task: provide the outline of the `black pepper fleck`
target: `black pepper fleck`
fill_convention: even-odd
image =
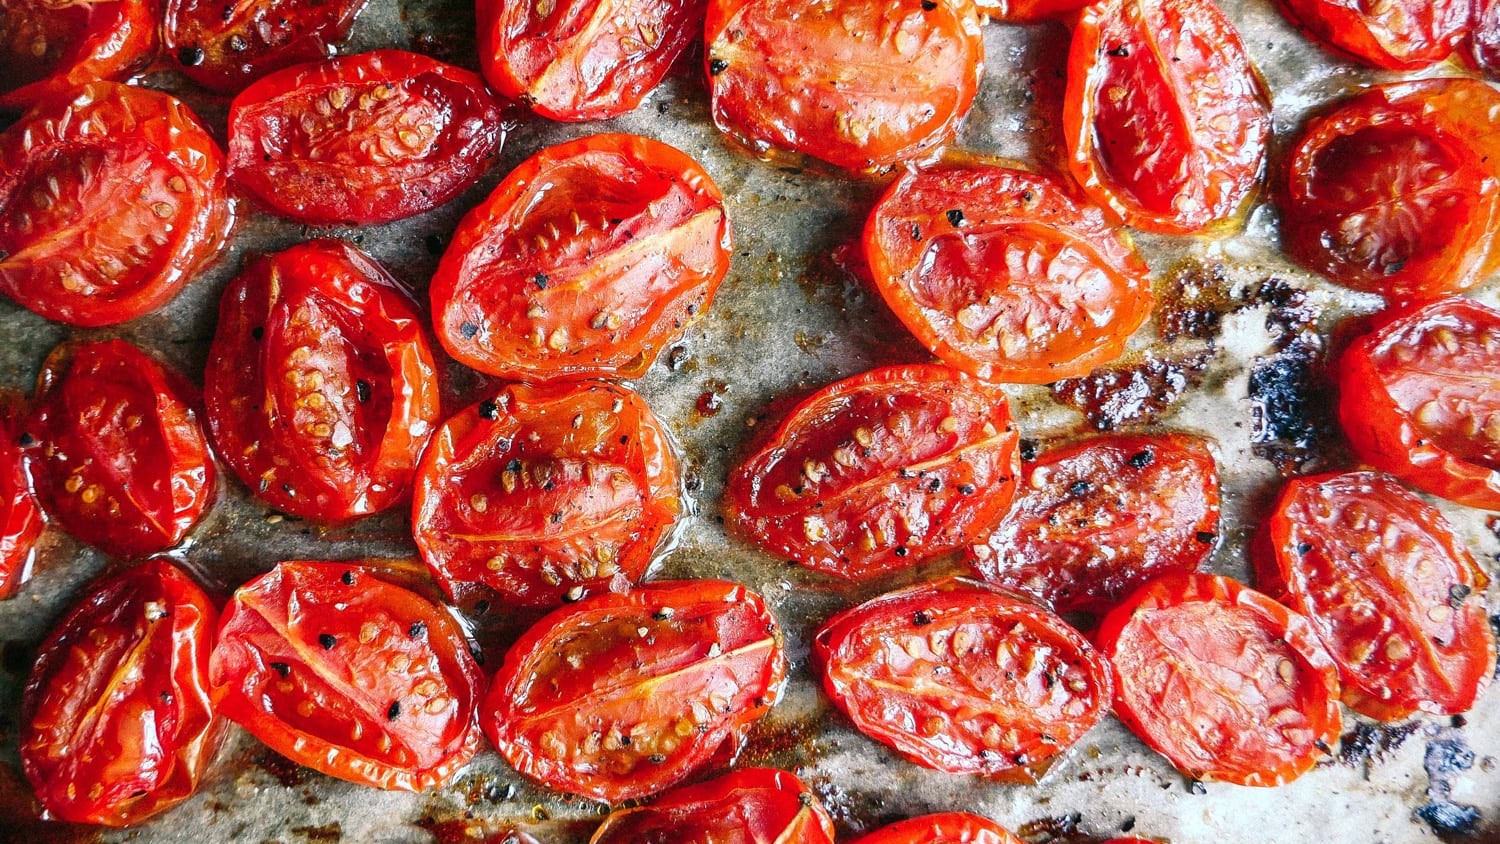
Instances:
[[[291,670],[289,664],[282,662],[271,662],[270,667],[282,677],[285,678],[289,676]]]
[[[459,328],[461,336],[466,339],[472,339],[478,334],[479,326],[475,323],[463,322]]]
[[[715,76],[721,73],[729,67],[728,62],[718,58],[712,58],[709,63],[709,74]]]
[[[355,575],[353,570],[346,570],[340,577],[342,583],[346,585],[353,585],[355,582]]]
[[[180,48],[178,55],[178,59],[181,64],[186,67],[193,67],[202,63],[205,57],[205,53],[201,48],[192,46]]]
[[[1154,461],[1154,453],[1148,449],[1144,449],[1130,456],[1127,462],[1132,468],[1141,469],[1151,465]]]
[[[945,215],[951,226],[956,227],[963,225],[965,218],[962,209],[949,209]]]
[[[388,720],[395,720],[400,714],[401,710],[400,701],[392,701],[386,712]]]
[[[416,621],[411,624],[407,631],[409,638],[416,639],[423,637],[426,633],[427,627],[425,623],[421,621]]]
[[[355,387],[356,397],[359,403],[364,404],[370,401],[372,393],[371,384],[361,379],[356,381]]]
[[[481,417],[487,420],[494,420],[498,418],[499,412],[498,404],[492,399],[486,399],[478,404],[478,412]]]
[[[318,638],[319,644],[326,650],[330,650],[335,647],[337,642],[336,637],[330,634],[325,633],[319,635]]]
[[[930,614],[927,611],[919,610],[913,613],[912,621],[915,626],[926,626],[932,624],[933,620]]]

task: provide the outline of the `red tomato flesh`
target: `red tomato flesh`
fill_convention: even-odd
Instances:
[[[832,820],[808,788],[791,773],[763,768],[742,769],[701,784],[679,788],[665,794],[644,807],[620,810],[611,814],[590,840],[590,844],[815,844],[833,844],[835,836]]]
[[[858,839],[854,844],[1022,844],[1021,840],[994,822],[973,814],[955,812],[928,815],[897,822]]]
[[[22,445],[31,443],[34,436],[24,430],[28,413],[25,399],[16,391],[0,389],[0,600],[11,597],[29,577],[36,542],[44,527],[44,517],[35,496]]]
[[[1440,62],[1453,52],[1465,35],[1469,20],[1469,0],[1314,0],[1279,0],[1279,4],[1291,20],[1324,45],[1373,66],[1390,70],[1415,70]]]
[[[238,0],[227,4],[222,0],[166,0],[162,28],[164,45],[184,74],[202,86],[231,95],[265,74],[300,63],[331,57],[337,43],[347,35],[366,0],[321,0],[312,3],[295,0]]]
[[[100,80],[121,80],[148,63],[157,46],[157,17],[154,4],[145,0],[104,0],[97,2],[78,0],[0,0],[0,110],[20,110],[70,95],[75,88]]]

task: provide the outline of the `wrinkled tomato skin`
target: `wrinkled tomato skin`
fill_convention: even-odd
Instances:
[[[679,782],[718,755],[737,752],[747,728],[766,713],[779,697],[787,665],[777,624],[760,597],[741,586],[720,580],[650,582],[626,594],[599,593],[557,610],[542,619],[512,647],[490,687],[480,723],[500,754],[521,774],[557,790],[613,804],[654,794]]]
[[[1021,844],[1021,840],[1007,830],[986,818],[968,813],[954,812],[916,817],[887,826],[858,839],[854,844]]]
[[[1492,80],[1500,79],[1500,0],[1474,0],[1468,56],[1471,63]]]
[[[1197,573],[1163,575],[1137,591],[1104,618],[1094,638],[1115,669],[1115,713],[1128,728],[1188,777],[1247,786],[1275,786],[1290,782],[1308,771],[1338,740],[1342,725],[1337,670],[1307,620],[1268,597],[1226,577]],[[1211,678],[1231,675],[1234,680],[1212,685]]]
[[[196,789],[219,747],[224,725],[212,708],[207,687],[208,662],[218,616],[214,603],[190,577],[166,561],[158,558],[96,581],[43,642],[23,694],[21,748],[22,767],[44,808],[44,817],[73,822],[117,826],[129,826],[183,801]]]
[[[724,500],[726,525],[767,551],[827,574],[856,581],[901,569],[970,544],[1005,512],[1015,493],[1019,440],[1003,390],[936,364],[880,368],[827,386],[796,406],[765,443],[729,474]]]
[[[657,844],[668,841],[679,844],[831,844],[835,839],[834,823],[811,791],[794,774],[762,767],[735,771],[710,781],[669,791],[644,807],[619,810],[611,814],[590,839],[590,844]]]
[[[410,294],[370,257],[342,242],[320,239],[254,259],[225,291],[205,379],[205,400],[209,429],[219,454],[248,489],[280,511],[321,522],[343,522],[387,509],[407,500],[418,457],[441,418],[437,369],[418,308]]]
[[[106,0],[102,2],[52,2],[45,0],[3,0],[0,4],[0,111],[21,111],[54,99],[68,97],[75,88],[97,81],[122,80],[148,63],[156,50],[158,42],[155,6],[146,0]]]
[[[188,108],[166,93],[102,81],[46,101],[0,135],[0,292],[47,319],[87,328],[126,322],[161,307],[224,248],[232,221],[221,152]]]
[[[466,765],[480,744],[476,716],[483,678],[462,630],[447,610],[404,588],[380,579],[359,561],[335,563],[288,561],[239,588],[225,609],[208,671],[216,710],[293,762],[350,782],[388,790],[421,791],[446,785]]]
[[[843,0],[811,5],[793,0],[709,0],[705,33],[706,63],[714,124],[733,139],[759,156],[790,149],[850,170],[881,170],[931,154],[950,138],[973,104],[984,62],[978,12],[970,0],[938,0],[930,10],[919,0]]]
[[[1257,555],[1257,586],[1307,617],[1340,670],[1344,702],[1361,715],[1385,721],[1398,721],[1419,712],[1454,714],[1469,710],[1489,683],[1496,663],[1496,643],[1482,596],[1489,580],[1439,512],[1387,476],[1369,472],[1296,478],[1286,485],[1266,526],[1269,554]]]
[[[23,430],[28,413],[25,399],[16,391],[0,390],[0,600],[11,597],[29,577],[36,542],[45,526],[45,519],[33,491],[33,485],[21,445],[22,441],[30,442],[33,436]]]
[[[473,72],[400,50],[380,50],[286,68],[259,79],[235,97],[230,109],[228,156],[230,175],[274,213],[305,224],[373,224],[400,220],[441,206],[473,183],[500,149],[506,133],[502,107]]]
[[[1219,484],[1216,463],[1205,441],[1188,435],[1170,434],[1153,436],[1125,435],[1092,438],[1048,453],[1022,470],[1016,503],[987,542],[971,548],[971,563],[988,582],[1027,596],[1058,612],[1104,613],[1153,577],[1169,571],[1195,571],[1215,548],[1219,519]]]
[[[733,242],[721,191],[698,163],[675,148],[641,136],[603,133],[544,149],[511,171],[488,198],[461,221],[431,283],[432,311],[440,340],[453,358],[473,369],[510,380],[543,381],[588,378],[635,378],[709,306],[728,268]]]
[[[1394,0],[1382,3],[1371,3],[1358,0],[1277,0],[1287,17],[1322,45],[1369,65],[1387,70],[1404,71],[1417,70],[1441,61],[1453,53],[1466,34],[1470,8],[1469,0]]]
[[[1068,67],[1063,119],[1070,171],[1089,196],[1137,229],[1167,234],[1190,234],[1234,227],[1256,189],[1264,167],[1271,120],[1267,94],[1232,23],[1212,0],[1101,0],[1085,8],[1074,28]]]
[[[234,94],[261,76],[296,64],[328,58],[334,53],[336,44],[346,38],[366,0],[324,0],[315,3],[292,0],[242,0],[228,7],[217,0],[166,0],[162,28],[164,46],[182,72],[198,84],[222,94]]]
[[[116,557],[139,557],[176,547],[217,498],[217,474],[201,424],[195,387],[133,345],[121,340],[67,342],[50,353],[39,377],[28,432],[35,440],[26,457],[39,497],[48,514],[68,533]]]

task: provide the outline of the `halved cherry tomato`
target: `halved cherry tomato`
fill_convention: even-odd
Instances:
[[[366,0],[319,0],[315,3],[292,0],[166,0],[162,26],[164,45],[186,76],[213,90],[231,95],[265,74],[300,63],[322,59],[332,56],[336,44],[346,37]]]
[[[1022,844],[1022,840],[994,822],[980,816],[967,813],[954,812],[928,815],[909,819],[885,827],[858,839],[854,844]]]
[[[644,807],[614,811],[590,839],[590,844],[734,844],[833,844],[835,836],[832,820],[813,794],[794,775],[777,769],[756,768],[740,770],[707,782],[672,790]]]
[[[1473,507],[1500,511],[1500,313],[1475,301],[1454,297],[1406,310],[1352,343],[1338,364],[1339,415],[1345,432],[1361,460],[1419,489]]]
[[[97,81],[123,79],[149,62],[158,44],[155,4],[145,0],[0,0],[0,110],[20,110],[72,94],[75,88]]]
[[[388,222],[428,211],[449,201],[476,180],[501,147],[505,134],[501,104],[486,91],[477,74],[419,55],[396,50],[381,50],[283,69],[264,77],[236,96],[230,109],[228,159],[232,177],[277,214],[308,224]]]
[[[1500,78],[1500,0],[1473,0],[1473,11],[1469,44],[1470,58],[1474,65],[1492,79]]]
[[[1470,0],[1277,0],[1291,20],[1324,45],[1371,65],[1391,70],[1415,70],[1441,61],[1451,55],[1464,37],[1469,23]]]
[[[449,595],[456,595],[460,584],[481,583],[502,593],[511,603],[547,607],[601,588],[622,591],[641,578],[682,510],[677,466],[664,430],[642,398],[624,387],[595,382],[577,384],[513,385],[451,417],[433,437],[418,470],[412,520],[416,543],[431,571]]]
[[[0,135],[0,292],[44,317],[77,326],[100,326],[125,322],[161,307],[225,245],[231,220],[221,152],[194,115],[181,103],[165,93],[102,81],[71,92],[71,98],[50,98]]]
[[[32,441],[33,435],[23,430],[27,412],[24,398],[16,391],[0,389],[0,599],[9,598],[29,576],[35,544],[44,527],[44,518],[33,491],[33,485],[21,445]]]
[[[1139,590],[1104,618],[1095,638],[1116,671],[1115,713],[1133,732],[1187,776],[1250,786],[1276,786],[1305,774],[1338,739],[1342,725],[1337,670],[1308,621],[1273,600],[1226,577],[1190,572],[1165,575]]]
[[[634,135],[604,133],[547,148],[520,164],[460,224],[431,282],[432,308],[440,339],[452,357],[477,370],[509,379],[534,381],[586,377],[638,377],[710,302],[730,265],[731,235],[721,192],[699,164],[672,146]]]
[[[889,593],[833,617],[816,635],[811,648],[827,693],[862,733],[887,745],[915,763],[938,770],[1032,781],[1108,713],[1114,690],[1109,666],[1082,635],[1050,612],[977,583],[954,579]]]
[[[217,498],[216,470],[199,420],[197,389],[135,346],[121,340],[66,343],[54,349],[45,362],[36,389],[35,410],[26,430],[36,441],[27,454],[39,499],[64,530],[114,556],[144,556],[176,546]]]
[[[1467,711],[1487,686],[1496,666],[1496,641],[1483,600],[1488,580],[1440,512],[1386,476],[1367,471],[1292,479],[1283,490],[1267,527],[1268,552],[1258,558],[1258,585],[1307,617],[1340,670],[1344,701],[1357,712],[1379,720],[1397,721],[1420,711],[1447,715]]]
[[[949,139],[973,103],[983,66],[983,44],[973,0],[835,0],[814,4],[785,0],[710,0],[705,31],[706,57],[714,123],[723,131],[758,155],[781,149],[803,153],[851,170],[880,169],[927,155]]]
[[[486,735],[518,772],[555,789],[611,803],[650,795],[674,785],[720,753],[737,751],[747,728],[767,712],[779,696],[787,665],[777,625],[760,596],[734,583],[705,580],[650,583],[625,594],[606,593],[591,596],[546,616],[511,648],[487,695],[482,722]]]
[[[952,365],[990,381],[1045,383],[1085,374],[1122,354],[1127,337],[1150,315],[1152,298],[1147,268],[1123,233],[1105,222],[1101,209],[1075,200],[1064,185],[1052,177],[999,167],[967,167],[906,174],[889,188],[868,219],[863,238],[865,254],[878,290],[900,319],[926,347]]]
[[[205,397],[210,431],[220,454],[243,483],[272,506],[291,514],[322,521],[343,521],[386,509],[407,498],[418,457],[441,416],[436,367],[415,301],[376,261],[342,242],[322,239],[254,259],[225,292],[205,378]]]
[[[1101,0],[1085,8],[1073,30],[1063,120],[1071,171],[1087,193],[1135,228],[1164,233],[1192,233],[1233,224],[1257,186],[1264,165],[1271,120],[1267,96],[1235,27],[1212,0]]]
[[[767,550],[818,571],[856,580],[903,568],[970,544],[1007,510],[1016,488],[1018,438],[1004,391],[951,369],[932,364],[880,368],[830,385],[796,406],[766,442],[729,476],[724,501],[726,523],[739,533]]]
[[[351,782],[392,790],[419,791],[444,785],[468,763],[478,746],[477,707],[483,677],[454,618],[443,608],[406,589],[381,580],[357,562],[326,563],[290,561],[240,587],[225,611],[210,665],[210,680],[216,709],[282,755],[299,764]]]
[[[1170,434],[1151,436],[1113,436],[1093,438],[1050,452],[1023,470],[1016,503],[988,541],[971,549],[973,566],[988,581],[1029,596],[1059,612],[1080,611],[1103,613],[1150,579],[1169,571],[1193,571],[1208,557],[1216,544],[1219,516],[1219,481],[1214,458],[1202,438]]]
[[[224,722],[214,714],[207,689],[208,662],[218,616],[212,601],[196,583],[166,560],[152,560],[96,582],[54,629],[42,646],[23,695],[20,749],[23,769],[50,819],[124,827],[180,803],[194,791],[218,749]]]

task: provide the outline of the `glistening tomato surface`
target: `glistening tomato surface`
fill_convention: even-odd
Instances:
[[[321,239],[253,260],[225,291],[204,382],[209,427],[219,454],[248,488],[280,511],[322,521],[343,521],[383,510],[406,499],[419,455],[441,416],[438,375],[416,302],[375,260],[341,242]]]
[[[307,224],[382,223],[413,216],[444,204],[477,179],[500,148],[505,135],[501,104],[487,92],[477,74],[419,55],[396,50],[381,50],[283,69],[262,78],[235,97],[230,110],[228,158],[232,177],[278,214]]]
[[[71,93],[74,88],[96,81],[121,79],[148,63],[157,45],[155,6],[146,0],[104,0],[100,2],[75,2],[48,0],[0,0],[0,110],[21,110]]]
[[[327,58],[349,31],[366,0],[321,0],[317,3],[294,0],[242,0],[228,4],[219,0],[167,0],[163,13],[162,33],[165,47],[182,71],[194,81],[218,92],[233,94],[267,73],[299,63]]]
[[[794,150],[852,170],[879,169],[926,155],[950,137],[973,103],[982,71],[983,47],[977,12],[971,0],[833,0],[815,5],[791,0],[710,0],[705,31],[706,61],[715,125],[752,151]]]
[[[1089,0],[976,0],[976,4],[981,11],[994,19],[1007,22],[1024,23],[1060,18],[1089,4]]]
[[[44,517],[33,492],[33,486],[21,446],[32,441],[32,435],[24,430],[27,413],[25,399],[16,391],[0,390],[0,599],[9,598],[29,576],[35,543],[44,528]]]
[[[655,358],[711,301],[730,264],[731,234],[721,192],[699,164],[671,146],[640,136],[605,133],[546,148],[511,171],[486,200],[462,219],[431,284],[432,308],[440,340],[454,358],[472,368],[505,378],[530,381],[595,377],[635,377],[645,373]]]
[[[1085,374],[1120,355],[1127,338],[1149,316],[1152,300],[1147,268],[1124,235],[1105,221],[1101,209],[1075,200],[1063,183],[1046,176],[1002,167],[965,167],[906,174],[889,188],[868,219],[863,236],[865,255],[878,290],[901,320],[925,346],[949,364],[988,380],[1022,383],[1045,383]]]
[[[231,220],[221,152],[188,108],[165,93],[102,81],[70,92],[70,97],[50,98],[0,135],[0,292],[43,317],[77,326],[100,326],[125,322],[161,307],[224,246]]]
[[[535,625],[511,648],[487,695],[482,720],[486,735],[518,772],[558,790],[612,803],[654,794],[682,780],[720,753],[735,753],[748,726],[765,714],[778,698],[787,666],[777,626],[761,598],[743,587],[720,580],[650,583],[625,594],[602,593],[557,610]]]
[[[928,815],[909,819],[884,827],[857,840],[856,844],[1021,844],[1021,840],[994,822],[977,815],[955,812]]]
[[[357,562],[327,563],[289,561],[238,589],[225,611],[210,665],[210,679],[216,710],[292,761],[350,782],[393,790],[418,791],[443,786],[468,762],[480,743],[475,714],[483,676],[468,649],[464,633],[448,612],[410,591],[379,579]]]
[[[1469,45],[1469,59],[1474,65],[1492,79],[1500,78],[1500,0],[1474,0]]]
[[[136,347],[122,340],[68,343],[54,349],[45,362],[37,383],[34,413],[26,428],[35,440],[27,455],[39,499],[64,530],[114,556],[141,556],[175,547],[212,504],[217,496],[216,472],[198,416],[196,391],[188,382]]]
[[[792,774],[774,769],[753,768],[740,770],[714,780],[668,792],[644,807],[620,810],[610,815],[590,840],[590,844],[805,844],[833,844],[835,835],[832,820],[811,791]]]
[[[546,607],[589,591],[625,589],[642,577],[682,509],[677,466],[664,430],[642,398],[627,388],[595,382],[541,386],[513,385],[453,416],[437,431],[422,458],[417,478],[412,521],[416,544],[435,577],[452,596],[461,584],[479,583],[501,592],[511,603]]]
[[[1258,560],[1258,585],[1307,617],[1340,670],[1344,701],[1359,713],[1386,721],[1400,720],[1420,711],[1446,715],[1467,711],[1490,681],[1496,662],[1496,645],[1483,598],[1488,579],[1439,512],[1388,477],[1371,471],[1292,479],[1283,490],[1267,527],[1268,553]]]
[[[1323,44],[1371,65],[1391,70],[1416,70],[1446,59],[1464,38],[1469,21],[1470,0],[1291,0],[1277,0],[1290,19]]]
[[[1095,640],[1116,671],[1115,713],[1132,731],[1189,777],[1252,786],[1277,786],[1305,774],[1338,739],[1341,725],[1337,671],[1308,621],[1273,600],[1226,577],[1203,574],[1174,574],[1161,577],[1139,590],[1103,619]]]
[[[909,365],[880,368],[827,386],[798,405],[759,449],[730,473],[724,499],[726,523],[735,531],[769,551],[825,573],[856,580],[907,567],[971,543],[1004,513],[1014,495],[1018,439],[1004,391],[943,366]]]
[[[188,576],[164,560],[152,560],[96,582],[42,644],[22,698],[21,764],[48,817],[73,822],[121,826],[130,825],[183,801],[194,791],[218,748],[223,723],[213,713],[207,689],[208,662],[218,615],[211,600]]]
[[[1085,8],[1073,31],[1063,118],[1070,170],[1087,193],[1136,228],[1163,233],[1192,233],[1233,222],[1257,186],[1265,160],[1271,118],[1266,95],[1236,30],[1213,0],[1101,0]]]

